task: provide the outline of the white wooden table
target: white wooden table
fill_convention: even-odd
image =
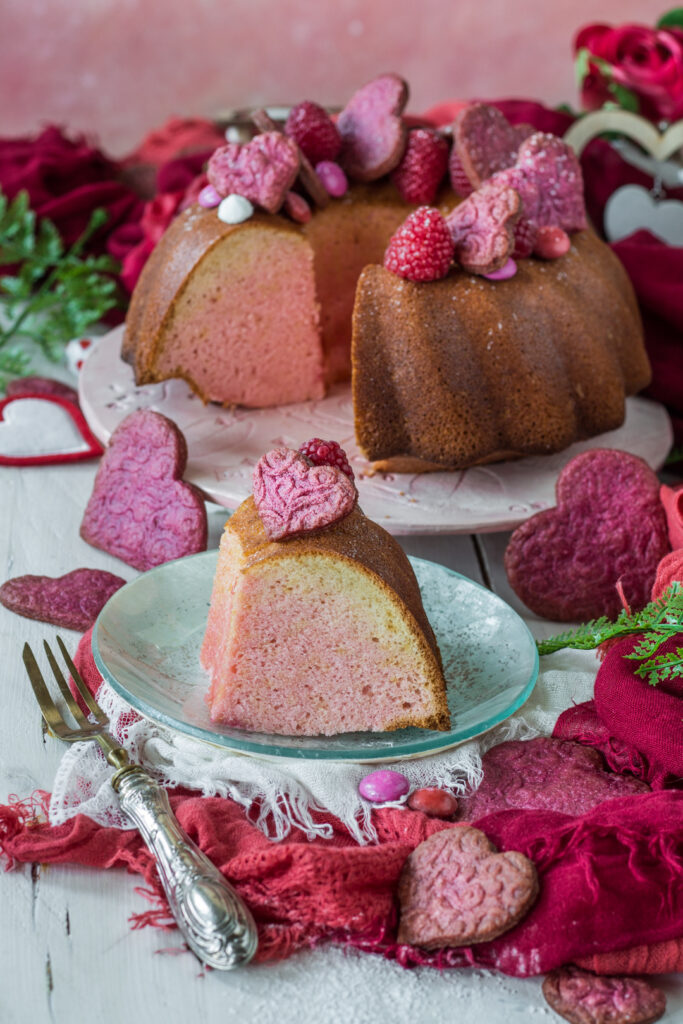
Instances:
[[[525,1024],[538,1015],[556,1019],[541,997],[541,979],[514,979],[481,970],[406,970],[377,957],[328,948],[301,953],[282,963],[252,966],[235,973],[204,972],[191,954],[169,955],[182,947],[179,935],[150,928],[131,932],[128,916],[148,906],[134,890],[141,880],[117,870],[106,872],[66,866],[24,865],[0,876],[0,1024],[71,1024],[144,1020],[152,1024],[180,1021],[357,1024],[385,1021],[400,1024],[457,1020],[485,1024]],[[77,531],[92,485],[95,463],[66,466],[0,470],[0,580],[27,573],[57,576],[78,567],[104,568],[131,580],[135,571],[84,543]],[[0,716],[0,803],[11,793],[24,797],[37,788],[49,790],[64,745],[46,734],[21,661],[22,642],[38,643],[55,635],[54,627],[17,616],[0,607],[0,682],[3,712]],[[410,553],[439,561],[489,586],[521,611],[501,568],[507,534],[492,534],[480,537],[412,538],[404,544]],[[683,1021],[683,975],[663,979],[670,1003],[665,1021]],[[210,546],[216,545],[225,517],[221,511],[210,512]],[[75,648],[79,636],[66,632]]]

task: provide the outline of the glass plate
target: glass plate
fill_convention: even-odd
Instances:
[[[441,649],[453,728],[448,733],[412,728],[392,732],[340,734],[332,737],[294,737],[255,733],[212,723],[204,699],[210,679],[199,664],[199,653],[205,629],[218,552],[214,550],[165,564],[136,578],[114,594],[100,614],[93,633],[93,651],[97,667],[119,695],[143,715],[162,724],[218,746],[267,757],[310,758],[353,761],[391,760],[421,756],[447,749],[484,732],[513,714],[529,697],[539,672],[536,644],[521,617],[496,595],[448,568],[419,558],[410,558],[421,589],[424,605]]]

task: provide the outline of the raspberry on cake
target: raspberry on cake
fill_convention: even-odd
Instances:
[[[211,677],[208,701],[213,721],[235,727],[284,735],[330,735],[343,732],[393,730],[411,726],[442,730],[449,728],[449,714],[438,646],[427,619],[413,569],[399,544],[355,505],[349,511],[339,487],[356,490],[346,474],[333,465],[302,467],[310,461],[291,449],[278,449],[263,456],[255,470],[255,491],[228,520],[221,543],[201,661]],[[271,540],[274,521],[279,539]]]

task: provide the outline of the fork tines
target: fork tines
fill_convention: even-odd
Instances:
[[[94,699],[75,666],[61,638],[57,636],[57,642],[64,660],[65,665],[82,699],[95,718],[95,722],[89,722],[70,690],[61,668],[47,641],[44,641],[44,648],[53,674],[66,705],[77,725],[77,729],[69,725],[53,699],[29,643],[24,644],[23,660],[35,695],[42,714],[50,731],[61,739],[70,742],[93,738],[101,734],[108,723],[108,719]]]

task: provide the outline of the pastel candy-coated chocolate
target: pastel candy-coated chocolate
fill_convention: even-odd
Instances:
[[[288,191],[285,197],[283,206],[285,211],[295,222],[303,224],[309,222],[312,216],[312,211],[307,201],[302,196],[292,191]]]
[[[207,169],[208,179],[220,195],[226,197],[234,193],[243,196],[271,213],[278,212],[286,194],[293,184],[299,171],[299,150],[295,143],[280,132],[272,131],[259,134],[247,144],[228,143],[217,149],[210,158]]]
[[[399,799],[409,791],[410,785],[409,781],[402,773],[389,769],[381,769],[371,773],[362,780],[359,785],[359,791],[362,797],[371,802],[380,803],[395,801]]]
[[[336,198],[343,196],[348,191],[348,180],[341,166],[335,162],[331,161],[321,161],[316,165],[315,170],[322,183],[329,195]]]
[[[229,224],[236,224],[241,223],[249,219],[254,214],[254,208],[251,202],[244,197],[233,193],[219,201],[217,213],[218,218],[223,222]]]
[[[545,999],[555,1012],[573,1024],[652,1024],[663,1016],[666,1009],[666,998],[664,992],[643,979],[628,977],[601,976],[570,965],[553,970],[544,980],[542,989]]]
[[[92,626],[101,610],[112,595],[126,583],[125,579],[103,570],[80,568],[58,578],[35,575],[26,575],[7,580],[0,588],[0,603],[12,611],[26,617],[50,623],[56,626],[84,632]]]
[[[432,817],[448,819],[454,816],[458,808],[458,801],[450,792],[436,787],[428,787],[416,790],[412,792],[407,802],[411,810],[418,811]]]
[[[559,258],[567,253],[571,246],[571,241],[567,233],[561,228],[557,226],[540,226],[537,231],[534,247],[534,254],[541,258],[549,260]]]
[[[110,553],[142,571],[174,559],[205,550],[207,541],[207,517],[203,497],[198,489],[182,480],[187,460],[187,447],[183,434],[171,420],[151,410],[139,410],[126,417],[113,433],[100,465],[81,526],[81,536],[89,543]]]
[[[517,265],[514,259],[510,257],[504,265],[498,270],[483,276],[490,280],[495,281],[507,280],[513,277],[517,272]]]
[[[313,465],[299,452],[286,448],[278,448],[267,453],[258,461],[253,474],[254,500],[268,537],[275,540],[323,528],[343,518],[351,512],[356,503],[357,492],[354,484],[342,470],[330,465]]]
[[[221,196],[214,187],[214,186],[210,184],[203,187],[200,191],[197,200],[201,207],[209,209],[218,206],[221,202]]]

